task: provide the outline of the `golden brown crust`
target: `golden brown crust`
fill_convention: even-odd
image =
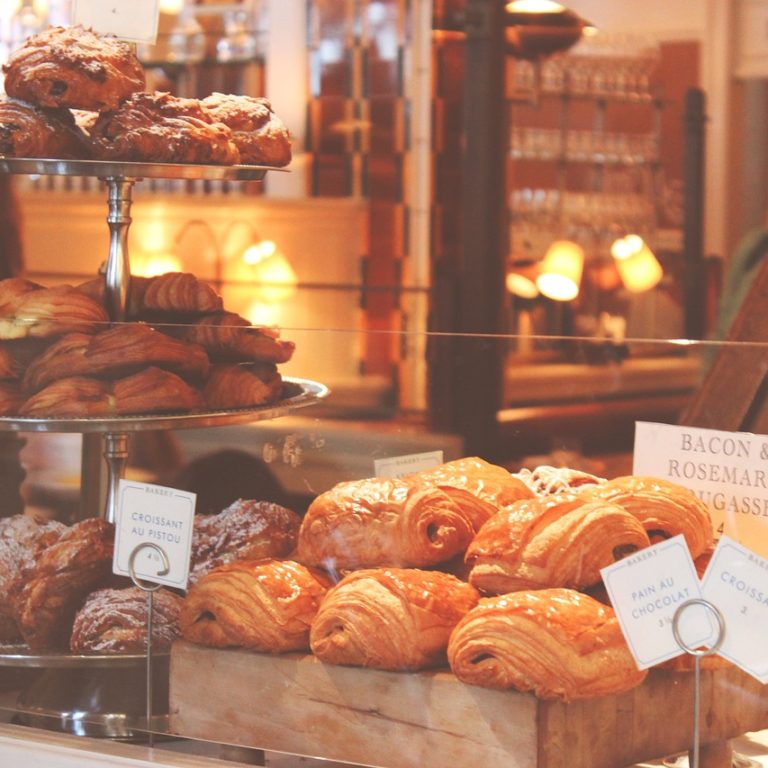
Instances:
[[[625,476],[612,479],[600,485],[587,488],[579,494],[587,499],[601,499],[621,506],[637,518],[646,530],[652,542],[683,534],[693,559],[697,558],[711,546],[713,541],[713,530],[711,516],[707,505],[699,499],[693,491],[668,480],[643,476]]]
[[[43,288],[43,286],[37,283],[21,277],[13,277],[0,280],[0,315],[6,315],[17,302],[26,294]]]
[[[287,165],[291,159],[291,145],[289,135],[285,126],[273,110],[269,101],[264,98],[215,92],[201,101],[203,107],[213,120],[225,124],[232,132],[234,142],[239,149],[240,163],[281,167]]]
[[[514,474],[537,495],[548,495],[571,492],[576,492],[588,486],[598,485],[604,483],[605,479],[589,473],[567,467],[557,467],[546,465],[539,465],[532,470],[523,469]]]
[[[332,569],[360,568],[380,566],[421,567],[446,561],[465,550],[475,533],[474,520],[440,488],[420,483],[412,478],[371,478],[341,483],[316,497],[310,505],[303,519],[298,542],[299,561]]]
[[[68,642],[75,613],[87,595],[104,584],[111,571],[114,535],[114,526],[100,518],[91,518],[75,524],[62,534],[59,539],[40,554],[20,594],[18,620],[22,635],[32,650],[39,651],[65,647]]]
[[[5,76],[5,90],[11,96],[44,107],[67,107],[85,110],[103,111],[114,109],[129,95],[144,88],[145,78],[143,67],[129,45],[112,36],[98,34],[81,26],[67,27],[51,27],[27,39],[9,58],[3,69]]]
[[[199,390],[191,386],[176,374],[154,366],[150,366],[132,375],[119,379],[112,384],[118,415],[189,413],[204,410],[204,402]]]
[[[289,560],[266,559],[257,561],[236,561],[216,568],[191,587],[184,602],[180,619],[182,636],[191,642],[214,647],[241,647],[263,652],[278,653],[308,649],[310,624],[330,583],[326,575],[319,571]]]
[[[283,391],[282,377],[273,363],[233,363],[231,364],[218,364],[213,366],[203,388],[203,396],[209,410],[219,410],[254,407],[273,403],[280,399]]]
[[[33,359],[43,352],[47,344],[46,340],[26,339],[8,341],[0,341],[0,379],[19,379]]]
[[[474,588],[448,573],[410,569],[385,568],[357,571],[347,575],[326,595],[312,624],[309,643],[313,652],[322,662],[398,671],[416,670],[444,664],[447,644],[451,632],[461,618],[478,603],[479,595]]]
[[[23,390],[29,394],[39,391],[56,380],[78,376],[87,376],[97,378],[118,378],[148,366],[157,366],[193,380],[201,380],[208,374],[209,364],[207,355],[201,346],[174,339],[148,326],[137,323],[125,323],[93,334],[75,333],[69,334],[56,341],[29,365],[22,380]]]
[[[65,110],[45,110],[19,100],[0,97],[0,155],[24,158],[60,158],[64,159],[85,158],[90,154],[85,135],[75,123],[70,113]]]
[[[219,123],[213,122],[197,100],[177,97],[165,92],[133,94],[114,110],[101,114],[92,127],[90,137],[94,157],[98,159],[166,163],[235,164],[239,162],[239,153],[233,141],[230,129]]]
[[[600,582],[600,569],[637,550],[649,546],[650,542],[643,528],[635,518],[620,506],[599,500],[589,502],[572,495],[563,495],[519,501],[506,511],[492,518],[483,526],[467,549],[466,560],[470,568],[469,582],[487,594],[501,594],[520,590],[550,587],[584,588]]]
[[[25,398],[21,393],[19,382],[15,380],[4,380],[0,382],[0,416],[6,417],[18,414]]]
[[[510,689],[533,693],[539,698],[569,700],[619,693],[639,685],[648,673],[638,669],[627,646],[613,610],[585,595],[566,589],[549,589],[531,592],[520,592],[482,600],[456,625],[447,648],[450,667],[459,679],[470,684],[503,690]]]

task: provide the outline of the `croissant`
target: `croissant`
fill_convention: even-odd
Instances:
[[[13,380],[0,381],[0,417],[14,416],[19,413],[21,407],[24,402],[24,398],[21,392],[18,381]]]
[[[397,671],[417,670],[444,664],[447,644],[451,632],[460,619],[477,604],[480,595],[474,588],[452,575],[438,571],[388,568],[363,570],[350,573],[328,592],[313,620],[310,635],[310,646],[315,656],[325,663],[367,667]]]
[[[144,89],[145,77],[143,68],[129,45],[113,36],[101,35],[80,26],[66,27],[51,27],[29,38],[11,54],[3,68],[5,76],[5,90],[8,95],[44,107],[66,107],[98,111],[116,108],[118,104],[132,93]]]
[[[280,399],[283,391],[282,377],[274,364],[261,363],[236,364],[218,364],[213,366],[203,389],[203,396],[209,410],[244,408],[270,404]]]
[[[74,524],[61,535],[56,542],[41,552],[21,591],[18,603],[18,621],[22,636],[32,650],[37,651],[67,647],[73,621],[77,610],[87,595],[104,584],[111,571],[114,535],[114,526],[101,518],[90,518]]]
[[[0,339],[49,338],[72,332],[85,332],[90,331],[109,320],[107,313],[103,306],[73,287],[64,285],[47,288],[31,288],[17,282],[4,291],[0,290]]]
[[[0,98],[0,154],[9,157],[42,158],[58,158],[67,159],[87,157],[88,151],[85,134],[79,129],[70,113],[66,110],[44,110],[22,101],[9,98]]]
[[[16,302],[24,295],[33,291],[41,290],[43,286],[25,278],[13,277],[0,280],[0,316],[7,316],[11,311]]]
[[[571,590],[555,588],[531,592],[521,592],[483,599],[459,621],[450,638],[447,653],[451,670],[462,682],[494,689],[514,689],[535,694],[538,698],[569,700],[619,693],[640,685],[648,671],[638,669],[628,648],[613,610],[585,595]]]
[[[147,592],[137,587],[129,587],[120,589],[110,588],[101,589],[91,593],[76,614],[73,623],[69,646],[74,653],[92,653],[111,654],[126,653],[141,654],[147,651]],[[153,593],[152,636],[152,649],[159,652],[168,651],[173,641],[180,636],[179,617],[183,598],[166,589],[159,589]]]
[[[17,379],[21,377],[30,363],[45,347],[46,342],[34,339],[21,339],[10,341],[0,341],[0,379]]]
[[[212,569],[234,560],[250,560],[286,557],[295,549],[301,519],[298,514],[287,508],[271,502],[239,499],[218,514],[210,515],[196,515],[194,519],[191,552],[190,581],[195,582]]]
[[[256,561],[236,561],[216,568],[191,587],[183,604],[180,619],[182,636],[191,642],[214,647],[241,647],[263,652],[280,653],[308,649],[310,625],[330,584],[326,574],[293,561],[267,559]]]
[[[588,486],[603,484],[605,479],[580,470],[564,467],[556,467],[545,465],[541,465],[532,470],[525,468],[514,474],[537,495],[547,495],[577,491]]]
[[[579,494],[586,499],[601,499],[621,506],[637,518],[647,531],[652,542],[669,538],[679,534],[683,534],[692,558],[696,559],[713,544],[713,529],[711,516],[707,505],[691,490],[667,480],[653,477],[635,476],[624,476],[612,479],[601,485],[585,489]]]
[[[490,520],[483,526],[467,549],[465,560],[470,567],[469,582],[485,593],[494,594],[549,587],[583,588],[600,582],[602,568],[631,553],[650,544],[644,529],[632,515],[618,505],[599,500],[588,502],[571,494],[520,501]]]
[[[68,334],[57,340],[29,365],[22,379],[22,388],[27,395],[36,392],[59,379],[80,376],[111,378],[119,377],[148,366],[157,366],[188,378],[200,380],[208,374],[209,362],[206,352],[200,346],[174,339],[148,326],[136,322],[116,326],[92,335],[81,333]]]
[[[473,516],[467,513],[440,488],[420,483],[412,478],[374,478],[340,483],[315,498],[303,518],[298,540],[298,560],[314,565],[322,565],[330,570],[382,566],[419,567],[444,562],[466,549],[475,532]]]

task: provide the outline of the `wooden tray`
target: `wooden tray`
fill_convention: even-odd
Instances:
[[[463,684],[447,671],[404,674],[326,665],[307,655],[272,656],[244,651],[209,649],[181,642],[174,645],[171,655],[170,692],[170,727],[173,734],[387,768],[616,768],[689,750],[692,736],[693,673],[653,669],[643,685],[624,694],[569,703],[540,701],[530,694],[494,691]],[[727,740],[768,726],[768,688],[734,667],[702,671],[701,728],[701,768],[728,768],[731,763]]]

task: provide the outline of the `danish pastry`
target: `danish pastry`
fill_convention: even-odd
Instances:
[[[278,653],[308,649],[310,625],[330,584],[326,574],[290,560],[265,559],[256,561],[238,561],[217,567],[190,588],[183,605],[180,620],[182,636],[191,642],[214,647],[241,647],[263,652]]]
[[[76,614],[73,623],[70,640],[70,650],[76,653],[127,654],[141,654],[147,651],[147,593],[136,586],[121,589],[109,588],[101,589],[91,593]],[[159,589],[153,593],[152,640],[152,649],[161,652],[168,651],[173,641],[180,636],[179,622],[182,600],[180,596],[166,589]]]
[[[70,159],[88,157],[88,147],[85,134],[81,131],[67,110],[45,110],[16,99],[0,97],[0,154],[9,157],[32,158],[53,158]]]
[[[460,619],[478,603],[479,595],[474,588],[452,575],[438,571],[387,568],[362,570],[348,574],[328,592],[313,620],[310,635],[310,646],[315,656],[325,663],[367,667],[396,671],[411,671],[445,664],[446,649],[451,632]]]
[[[5,90],[8,95],[42,107],[66,107],[99,112],[114,109],[131,94],[146,87],[144,69],[129,45],[113,36],[98,34],[81,26],[51,27],[29,38],[11,54],[3,68],[5,76]]]
[[[696,559],[713,544],[713,529],[711,516],[707,505],[691,490],[665,479],[642,476],[624,476],[612,479],[600,485],[584,489],[580,494],[583,498],[604,500],[622,507],[636,517],[647,531],[652,543],[681,534],[684,536],[692,558]]]
[[[282,377],[273,363],[245,363],[218,364],[213,366],[203,388],[203,396],[207,406],[210,410],[245,408],[270,404],[280,399],[283,391]]]
[[[285,126],[272,109],[270,102],[264,98],[243,95],[225,94],[216,92],[200,101],[203,107],[213,120],[229,127],[232,132],[234,142],[238,149],[241,163],[279,167],[287,165],[291,159],[291,145],[288,132]]]
[[[134,93],[112,111],[102,113],[93,125],[90,134],[93,157],[104,160],[168,163],[217,164],[236,164],[239,160],[239,154],[229,128],[212,120],[197,100],[177,97],[165,92]]]
[[[583,594],[568,589],[549,589],[531,592],[521,592],[483,599],[459,621],[450,638],[447,654],[451,670],[462,682],[494,689],[512,689],[533,693],[540,699],[572,700],[620,693],[639,685],[647,675],[647,670],[639,670],[627,646],[613,610]]]
[[[378,566],[420,567],[444,562],[465,550],[476,531],[474,510],[469,514],[444,491],[435,486],[411,478],[374,478],[340,483],[315,498],[310,505],[302,521],[298,542],[298,560],[331,569],[368,568]]]
[[[521,590],[551,587],[583,588],[600,582],[602,568],[650,543],[644,528],[635,518],[620,506],[601,500],[588,502],[574,495],[564,495],[520,501],[486,522],[468,548],[465,560],[470,567],[469,582],[487,594],[499,594]]]

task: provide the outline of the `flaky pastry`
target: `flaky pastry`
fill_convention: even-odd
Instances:
[[[271,363],[256,362],[252,363],[224,363],[213,365],[203,388],[203,396],[207,406],[211,410],[246,408],[270,404],[280,399],[283,391],[283,380],[275,365]]]

